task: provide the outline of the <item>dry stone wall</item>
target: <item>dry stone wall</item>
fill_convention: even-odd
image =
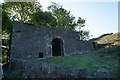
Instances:
[[[10,63],[16,67],[11,67],[12,70],[20,72],[21,71],[23,72],[22,75],[27,78],[71,78],[69,79],[74,78],[79,78],[77,79],[81,78],[85,78],[83,79],[88,78],[99,78],[97,79],[102,78],[102,79],[107,78],[104,80],[108,79],[109,80],[111,77],[111,72],[105,69],[101,69],[97,70],[96,71],[94,74],[94,76],[89,76],[88,74],[88,70],[86,69],[74,69],[71,67],[66,67],[59,65],[52,64],[48,63],[39,62],[33,61],[34,63],[32,64],[30,60],[25,60],[23,63],[21,60],[21,64],[19,60],[14,61],[16,62],[13,61]]]

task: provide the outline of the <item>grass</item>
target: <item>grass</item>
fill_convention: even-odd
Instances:
[[[53,64],[62,65],[66,67],[71,67],[75,69],[88,69],[88,74],[91,76],[93,76],[95,71],[98,69],[107,69],[111,71],[112,73],[112,77],[117,77],[118,74],[119,76],[118,67],[118,57],[119,51],[118,46],[114,46],[110,48],[101,48],[101,49],[86,53],[80,54],[74,54],[70,56],[57,57],[49,58],[48,57],[48,62]],[[39,62],[46,62],[46,59],[42,59],[44,60],[39,60]]]

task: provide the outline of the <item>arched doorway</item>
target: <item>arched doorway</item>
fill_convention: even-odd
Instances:
[[[60,38],[56,38],[52,40],[52,50],[53,56],[64,56],[63,49],[63,42]]]

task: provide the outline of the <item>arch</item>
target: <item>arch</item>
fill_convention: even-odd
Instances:
[[[63,42],[60,38],[56,38],[52,40],[52,52],[53,54],[51,55],[56,56],[64,56],[63,47]]]

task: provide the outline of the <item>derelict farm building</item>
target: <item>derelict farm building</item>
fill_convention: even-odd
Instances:
[[[49,57],[58,56],[65,56],[76,53],[79,53],[91,51],[93,49],[92,42],[84,41],[80,41],[80,37],[78,32],[70,31],[62,29],[51,28],[35,25],[25,23],[15,22],[14,22],[12,31],[11,42],[11,51],[10,59],[37,59]]]

